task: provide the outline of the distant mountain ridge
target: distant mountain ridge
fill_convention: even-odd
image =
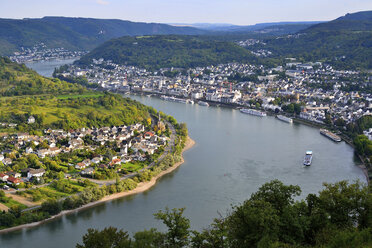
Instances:
[[[73,50],[90,50],[108,40],[113,38],[117,38],[123,36],[152,35],[169,34],[192,35],[198,35],[206,33],[206,31],[197,29],[192,27],[175,27],[167,24],[135,22],[111,19],[77,18],[65,17],[46,17],[38,19],[29,18],[25,19],[0,19],[0,55],[8,55],[22,47],[30,47],[38,43],[44,42],[49,47],[62,47]]]
[[[320,21],[303,21],[298,22],[277,22],[259,23],[252,25],[238,25],[226,23],[193,23],[189,24],[185,23],[174,23],[169,25],[177,26],[192,27],[196,28],[210,31],[231,32],[250,32],[257,31],[270,27],[270,28],[279,27],[283,27],[287,25],[294,26],[300,25],[305,27],[309,27],[316,24],[323,23]]]
[[[359,12],[345,15],[336,19],[331,21],[318,24],[312,26],[307,29],[303,30],[304,33],[325,32],[338,32],[343,31],[341,32],[350,31],[372,31],[372,11],[362,11],[364,12]]]
[[[346,15],[329,22],[317,24],[300,31],[295,35],[289,37],[271,38],[265,40],[266,45],[257,44],[256,49],[263,48],[272,51],[275,57],[295,57],[302,58],[307,61],[312,61],[319,60],[330,63],[340,68],[347,69],[372,69],[372,11],[365,11]]]

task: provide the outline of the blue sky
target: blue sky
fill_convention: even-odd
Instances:
[[[136,21],[170,23],[194,23],[198,22],[221,23],[229,23],[243,25],[247,25],[264,22],[291,21],[306,21],[331,20],[348,13],[366,10],[372,10],[372,0],[57,0],[0,0],[0,18],[19,18],[32,17],[55,16],[89,17],[98,18],[110,18]]]

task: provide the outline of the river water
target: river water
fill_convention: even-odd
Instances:
[[[36,71],[41,75],[47,77],[52,77],[52,75],[54,71],[54,69],[66,64],[72,64],[76,59],[75,57],[74,59],[58,60],[38,61],[33,62],[29,62],[25,63],[26,66]]]
[[[315,193],[322,189],[322,182],[335,182],[341,180],[359,180],[366,182],[365,176],[353,161],[353,149],[343,142],[335,143],[319,134],[319,130],[305,125],[289,124],[270,117],[259,117],[243,114],[236,110],[218,107],[209,107],[162,101],[156,97],[132,96],[130,97],[173,116],[179,121],[187,123],[190,137],[196,141],[196,145],[184,153],[185,163],[173,172],[160,179],[155,187],[144,193],[115,200],[66,216],[31,229],[0,235],[0,247],[22,247],[59,248],[74,247],[88,228],[102,228],[112,226],[125,229],[130,233],[152,227],[164,228],[161,223],[153,219],[153,214],[168,207],[173,208],[186,207],[185,215],[190,218],[192,228],[199,229],[206,227],[217,216],[226,214],[231,205],[243,202],[264,183],[277,178],[288,184],[295,184],[301,186],[303,192],[302,197],[309,193]],[[303,167],[302,162],[306,150],[312,150],[315,155],[311,167]]]

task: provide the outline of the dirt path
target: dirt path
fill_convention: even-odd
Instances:
[[[25,197],[14,194],[10,194],[6,196],[13,198],[12,199],[27,206],[28,207],[32,207],[40,204],[36,203],[38,202],[33,202]]]
[[[8,211],[9,208],[3,204],[1,202],[0,204],[0,211]]]

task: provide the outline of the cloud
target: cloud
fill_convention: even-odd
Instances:
[[[102,5],[107,5],[110,3],[108,1],[102,0],[96,0],[96,3]]]

